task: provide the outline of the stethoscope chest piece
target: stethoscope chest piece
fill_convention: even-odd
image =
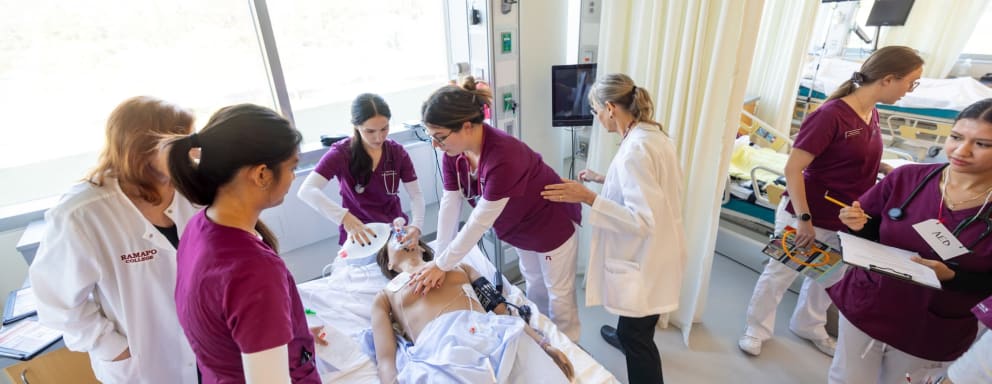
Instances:
[[[904,213],[902,208],[896,207],[888,210],[887,214],[891,220],[895,221],[899,221],[903,219]]]
[[[361,184],[355,184],[354,188],[353,188],[356,193],[359,194],[363,194],[365,191],[365,186]]]

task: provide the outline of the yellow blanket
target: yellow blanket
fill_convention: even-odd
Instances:
[[[750,171],[757,166],[761,166],[784,173],[784,168],[788,158],[787,154],[778,153],[768,148],[760,148],[748,145],[740,145],[735,148],[731,159],[729,173],[732,177],[741,179],[750,180],[751,176]],[[761,171],[754,173],[760,182],[770,183],[781,176],[779,175]]]

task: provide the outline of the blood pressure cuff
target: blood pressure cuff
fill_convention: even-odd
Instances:
[[[500,304],[506,302],[505,298],[500,291],[496,289],[494,285],[485,277],[481,277],[472,282],[472,286],[481,304],[486,312],[492,311]]]

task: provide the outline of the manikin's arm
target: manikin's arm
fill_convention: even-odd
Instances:
[[[397,375],[395,358],[397,348],[395,334],[392,326],[391,315],[391,308],[388,297],[385,292],[380,292],[376,297],[372,309],[371,316],[373,336],[379,380],[383,383],[394,383]]]
[[[551,345],[549,341],[540,332],[536,330],[529,324],[525,323],[524,328],[525,333],[537,342],[541,347],[555,362],[570,381],[574,376],[574,369],[569,359],[563,352]],[[474,281],[483,276],[471,266],[461,263],[461,267],[468,276],[470,281]],[[492,312],[501,315],[509,315],[506,303],[501,303],[492,310]]]

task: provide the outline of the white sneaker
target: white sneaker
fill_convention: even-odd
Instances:
[[[833,357],[836,349],[836,341],[833,337],[829,337],[819,340],[810,340],[818,350],[827,355]]]
[[[741,350],[748,354],[753,356],[757,356],[761,354],[762,341],[758,339],[747,335],[743,335],[739,340],[738,345]]]

